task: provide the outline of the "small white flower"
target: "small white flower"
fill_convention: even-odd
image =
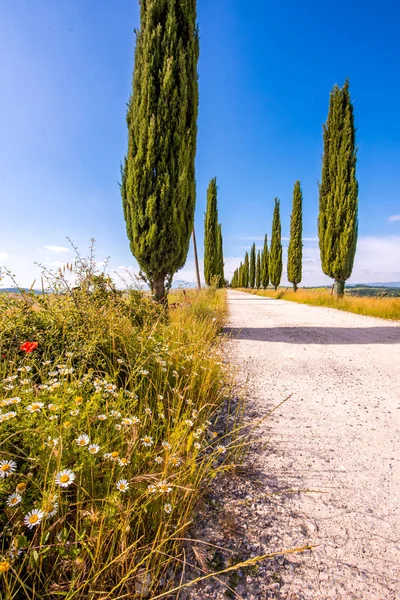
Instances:
[[[129,426],[133,424],[133,420],[130,418],[124,418],[123,420],[122,418],[121,424],[125,426]]]
[[[171,448],[171,444],[166,441],[163,441],[161,445],[162,445],[162,447],[166,450],[170,450]]]
[[[119,466],[123,467],[128,465],[130,464],[130,460],[126,458],[119,458],[118,461]]]
[[[147,406],[144,410],[145,414],[151,416],[152,414],[152,410],[148,407]]]
[[[75,475],[72,471],[68,469],[64,469],[56,474],[55,479],[55,483],[61,487],[65,487],[65,488],[72,484],[75,479]]]
[[[103,421],[107,420],[107,416],[105,414],[101,414],[97,416],[98,420]]]
[[[107,460],[111,458],[111,453],[104,453],[103,456],[104,459]]]
[[[29,405],[27,407],[28,412],[32,413],[37,412],[41,412],[41,410],[44,406],[44,403],[42,402],[36,402]]]
[[[73,356],[73,352],[67,352],[65,353],[66,357],[67,357],[69,358]]]
[[[117,360],[118,365],[119,364],[124,364],[125,361],[123,359],[119,358]]]
[[[148,375],[149,371],[144,369],[143,369],[139,371],[141,372],[140,373],[145,376]]]
[[[7,499],[7,506],[12,507],[17,505],[22,501],[22,497],[20,494],[16,493],[12,493]]]
[[[45,515],[42,511],[37,509],[34,509],[26,514],[24,517],[24,524],[27,525],[28,529],[32,529],[34,527],[39,525]]]
[[[0,478],[6,478],[10,476],[15,472],[17,468],[17,463],[14,461],[10,460],[4,460],[0,461]]]
[[[78,437],[75,441],[78,446],[86,446],[90,443],[90,439],[88,435],[86,434],[82,434],[78,436]]]
[[[194,448],[197,450],[200,450],[201,448],[201,444],[199,442],[195,442],[194,444]]]
[[[29,379],[21,379],[20,382],[21,385],[29,385],[31,382],[31,380]]]
[[[194,423],[193,422],[192,420],[188,419],[184,421],[186,422],[185,423],[188,427],[192,427]]]
[[[108,383],[104,385],[104,391],[107,392],[114,392],[116,389],[116,385]]]
[[[77,416],[79,413],[79,409],[74,409],[70,411],[70,415],[73,416]]]
[[[172,505],[168,503],[164,505],[164,511],[168,514],[170,514],[172,511]]]
[[[169,494],[172,490],[172,489],[167,482],[168,481],[160,481],[157,485],[157,487],[158,491],[162,494]]]
[[[3,414],[0,414],[0,423],[4,422],[13,418],[16,417],[17,413],[13,411],[8,412]]]
[[[159,395],[157,396],[159,400],[163,400],[165,398],[161,395]]]
[[[111,410],[110,413],[110,415],[116,418],[120,418],[121,417],[121,413],[120,412],[115,410]]]
[[[158,490],[157,489],[156,485],[152,484],[150,484],[147,489],[149,493],[154,493]]]
[[[8,551],[8,555],[13,559],[17,558],[21,553],[22,555],[22,549],[18,549],[16,546],[12,545],[9,549]]]
[[[45,508],[43,512],[45,513],[46,518],[49,518],[57,514],[58,510],[58,503],[54,501],[54,502],[49,501]]]
[[[163,458],[160,456],[156,456],[155,461],[156,464],[162,464],[163,462]]]
[[[91,444],[88,446],[88,450],[90,454],[97,454],[99,451],[100,450],[100,446],[97,444]]]
[[[226,447],[222,445],[218,445],[216,449],[219,453],[223,454],[226,453]]]
[[[2,406],[6,406],[16,404],[21,402],[21,398],[19,397],[12,397],[14,398],[4,399],[1,403]]]
[[[129,488],[129,482],[125,479],[120,479],[116,484],[117,489],[121,492],[125,493]]]
[[[153,444],[154,443],[152,438],[149,436],[145,436],[142,438],[141,439],[143,446],[147,447],[151,447]]]
[[[170,464],[175,467],[179,467],[181,464],[181,459],[179,457],[173,456],[171,456],[169,462]]]
[[[116,423],[115,425],[115,429],[118,431],[119,431],[123,428],[122,427],[120,423]]]

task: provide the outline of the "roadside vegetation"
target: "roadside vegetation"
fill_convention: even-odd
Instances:
[[[0,572],[3,600],[38,600],[50,598],[115,600],[140,595],[155,595],[173,585],[181,544],[195,507],[208,482],[224,465],[226,448],[213,431],[212,419],[227,392],[227,379],[220,356],[219,333],[226,315],[225,291],[213,287],[200,291],[174,291],[169,294],[169,313],[138,290],[118,291],[106,273],[96,273],[94,260],[78,258],[76,265],[56,275],[47,274],[51,294],[0,295],[0,527],[3,533],[0,544]],[[72,270],[77,283],[71,289]]]
[[[295,293],[291,290],[255,290],[242,288],[241,291],[263,296],[316,306],[323,306],[363,315],[394,320],[400,320],[400,297],[361,297],[346,295],[340,297],[333,295],[325,288],[313,290],[298,289]]]

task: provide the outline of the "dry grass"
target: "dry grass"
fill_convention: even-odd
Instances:
[[[400,298],[392,298],[384,297],[380,298],[372,297],[363,297],[345,296],[341,298],[337,298],[325,289],[308,290],[299,288],[297,292],[280,290],[259,290],[241,289],[241,291],[263,296],[316,306],[323,306],[362,315],[388,319],[393,320],[400,320]]]

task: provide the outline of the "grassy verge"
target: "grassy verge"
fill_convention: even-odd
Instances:
[[[19,298],[0,294],[0,482],[0,584],[3,600],[82,599],[117,600],[142,595],[155,595],[172,585],[183,536],[205,484],[223,465],[226,450],[212,430],[212,419],[226,392],[225,375],[220,357],[219,332],[226,315],[225,291],[217,290],[173,292],[168,317],[144,295],[133,290],[122,295],[104,275],[94,275],[90,264],[82,264],[78,286],[72,291],[63,275],[52,279],[53,294],[40,297],[27,294]]]
[[[292,291],[276,290],[257,290],[241,289],[241,291],[263,296],[316,306],[324,306],[363,315],[395,320],[400,320],[400,298],[381,297],[383,298],[345,296],[341,298],[337,298],[325,289],[315,290],[304,290],[300,289],[295,293]]]

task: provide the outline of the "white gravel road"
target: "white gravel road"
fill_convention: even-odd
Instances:
[[[319,545],[310,553],[305,553],[288,564],[278,581],[275,597],[281,598],[387,600],[400,599],[400,324],[324,308],[314,307],[260,297],[229,290],[229,329],[234,338],[229,344],[230,358],[240,367],[241,377],[247,379],[251,410],[261,416],[286,397],[292,395],[259,430],[257,440],[269,443],[261,453],[262,442],[249,456],[249,463],[254,464],[263,487],[251,497],[258,514],[253,537],[272,549],[310,543]],[[271,505],[262,502],[271,492],[281,493],[282,503],[276,502],[277,512],[266,535],[265,519],[270,519]],[[259,582],[253,580],[246,597],[264,598]],[[307,490],[288,494],[287,490]]]

